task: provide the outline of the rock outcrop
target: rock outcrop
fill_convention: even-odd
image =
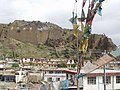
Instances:
[[[51,47],[57,51],[61,51],[66,50],[66,47],[69,51],[69,48],[75,49],[76,47],[76,39],[73,34],[72,30],[62,28],[57,25],[53,24],[49,22],[32,21],[30,22],[22,20],[17,20],[12,23],[6,24],[0,24],[0,39],[1,43],[5,41],[6,39],[9,40],[11,38],[27,44],[28,43],[35,45],[45,45],[49,47]],[[116,47],[116,46],[112,41],[112,40],[105,35],[102,35],[94,34],[90,36],[89,41],[89,49],[105,51],[104,50],[110,51],[115,49]],[[79,32],[79,36],[78,40],[80,44],[81,38],[81,32]]]

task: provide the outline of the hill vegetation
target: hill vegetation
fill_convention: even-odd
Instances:
[[[72,30],[68,29],[64,29],[60,27],[59,26],[49,22],[45,22],[35,21],[30,22],[22,20],[17,20],[12,23],[6,24],[0,24],[0,56],[9,57],[20,58],[24,57],[45,58],[76,58],[77,44],[76,38],[74,36]],[[89,41],[89,47],[88,51],[90,51],[93,53],[99,52],[103,52],[105,50],[109,51],[108,52],[113,50],[117,47],[116,46],[112,41],[112,40],[105,35],[102,35],[94,34],[90,36]],[[81,40],[81,32],[79,32],[79,36],[78,41],[80,44]]]

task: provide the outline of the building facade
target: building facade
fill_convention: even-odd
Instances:
[[[104,90],[104,81],[105,83],[104,78],[104,73],[103,69],[100,69],[96,70],[86,76],[82,77],[83,83],[83,90]],[[106,70],[106,89],[109,90],[120,90],[120,71],[118,70]]]

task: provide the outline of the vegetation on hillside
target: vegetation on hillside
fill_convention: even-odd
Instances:
[[[67,58],[76,60],[77,56],[77,40],[74,36],[72,31],[68,29],[63,29],[57,25],[47,22],[44,23],[39,21],[35,21],[29,22],[22,20],[17,20],[12,23],[6,24],[0,24],[0,56],[4,58],[4,57],[21,58],[25,57],[34,58]],[[89,47],[88,51],[92,51],[92,53],[101,52],[102,52],[105,50],[110,51],[116,48],[115,44],[113,43],[111,39],[104,35],[100,35],[94,34],[90,36],[89,41]],[[81,38],[81,32],[78,33],[79,37],[78,39],[78,43],[80,46]],[[85,58],[89,58],[87,57],[93,58],[94,56],[93,54],[92,57],[88,56]]]

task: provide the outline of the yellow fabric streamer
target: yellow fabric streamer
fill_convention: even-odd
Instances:
[[[78,36],[78,32],[79,30],[78,29],[80,25],[77,24],[73,24],[73,34],[76,38]]]
[[[79,50],[80,51],[84,52],[84,54],[87,50],[88,46],[88,38],[84,37],[83,36],[82,40]]]
[[[81,26],[82,34],[83,36],[85,28],[83,23],[81,21]]]

